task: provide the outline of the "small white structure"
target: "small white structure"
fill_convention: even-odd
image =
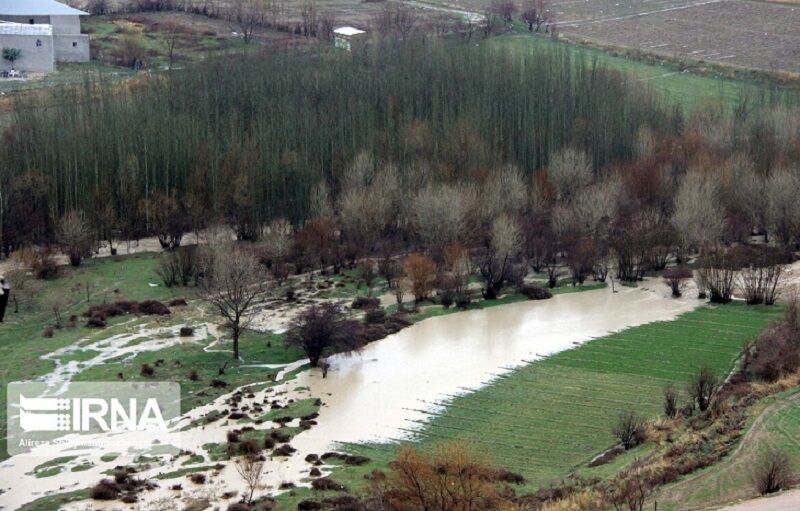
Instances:
[[[344,49],[351,52],[352,47],[351,45],[354,40],[367,32],[351,26],[345,26],[334,29],[333,33],[334,35],[334,43],[335,47]]]
[[[53,0],[0,0],[0,47],[17,49],[21,50],[19,60],[13,64],[16,69],[34,72],[48,72],[53,70],[56,62],[85,62],[90,60],[89,36],[81,33],[80,17],[89,14]],[[12,64],[0,58],[0,69],[9,69]]]

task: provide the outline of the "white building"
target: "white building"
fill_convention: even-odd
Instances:
[[[89,14],[53,0],[0,0],[0,48],[11,48],[20,50],[20,56],[13,66],[18,70],[35,72],[48,72],[54,70],[56,62],[87,62],[90,58],[88,35],[81,34],[80,16]],[[0,63],[0,69],[10,69],[12,64],[3,59]]]
[[[334,47],[346,49],[347,51],[351,51],[353,41],[367,32],[350,26],[345,26],[334,29],[333,33],[334,35]]]

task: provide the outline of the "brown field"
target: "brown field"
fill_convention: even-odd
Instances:
[[[799,0],[784,0],[780,3],[740,0],[549,0],[561,33],[598,44],[638,50],[664,57],[698,60],[764,70],[800,72],[800,13]],[[427,0],[443,6],[479,12],[483,10],[487,0]]]

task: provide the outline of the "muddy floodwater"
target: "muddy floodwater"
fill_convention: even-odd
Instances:
[[[448,396],[476,389],[515,367],[622,329],[651,322],[671,319],[701,304],[694,298],[672,299],[660,281],[648,281],[636,288],[621,287],[558,295],[547,301],[523,302],[431,318],[368,346],[353,357],[335,356],[330,358],[331,369],[324,380],[318,370],[306,370],[268,392],[288,398],[319,397],[323,402],[316,426],[297,435],[290,443],[298,451],[290,457],[268,460],[261,492],[275,491],[281,482],[290,481],[302,485],[311,466],[303,460],[308,453],[320,454],[335,447],[338,442],[382,442],[401,438],[427,415],[420,410],[430,410],[433,402]],[[18,456],[0,463],[0,505],[9,510],[50,492],[66,491],[91,485],[122,460],[106,463],[94,458],[95,467],[84,472],[65,471],[53,477],[39,478],[26,474],[38,463]],[[203,487],[196,487],[186,480],[160,481],[161,489],[141,495],[140,509],[156,509],[156,499],[168,499],[179,507],[181,502],[193,497],[217,499],[226,491],[245,489],[232,464],[228,464]],[[236,428],[236,424],[216,424],[182,432],[182,447],[203,454],[202,445],[209,442],[224,442],[226,430]],[[224,408],[224,398],[188,413],[179,428],[213,408]],[[185,457],[142,473],[140,477],[149,477],[180,468]],[[109,508],[109,504],[83,502],[71,505],[71,509]],[[167,489],[175,482],[183,482],[183,489],[179,492]],[[262,402],[268,395],[260,392],[254,398]],[[118,501],[110,507],[121,508]]]

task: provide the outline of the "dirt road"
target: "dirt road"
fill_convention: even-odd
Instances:
[[[796,511],[800,510],[800,489],[796,489],[778,494],[770,497],[765,497],[747,501],[723,508],[722,511]]]

